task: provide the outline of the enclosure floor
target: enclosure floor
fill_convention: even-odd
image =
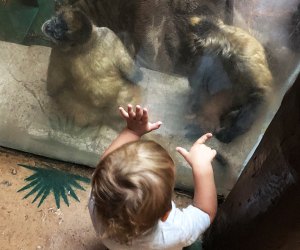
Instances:
[[[42,166],[46,165],[50,166],[59,172],[70,174],[87,178],[91,178],[93,169],[82,166],[50,160],[50,159],[39,157],[17,151],[0,148],[0,234],[0,249],[5,250],[12,249],[16,250],[39,249],[51,249],[55,250],[60,249],[99,249],[99,243],[93,230],[87,207],[88,199],[90,188],[88,183],[77,181],[85,190],[73,189],[80,201],[79,203],[68,194],[69,207],[60,199],[60,208],[58,209],[52,191],[46,198],[38,208],[38,204],[41,197],[32,203],[36,193],[24,199],[23,198],[32,188],[19,192],[17,191],[31,182],[23,180],[34,174],[34,172],[17,164],[23,164],[33,166]],[[176,204],[180,207],[187,205],[192,200],[188,197],[174,192],[174,199]],[[47,179],[51,179],[50,175]]]

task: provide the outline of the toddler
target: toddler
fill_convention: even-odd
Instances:
[[[92,182],[92,189],[89,204],[90,215],[95,229],[105,247],[111,250],[121,249],[119,250],[134,249],[139,250],[158,249],[176,250],[191,245],[209,226],[215,216],[217,208],[217,202],[213,171],[211,163],[217,152],[204,144],[213,134],[207,133],[196,141],[189,151],[180,147],[176,148],[192,168],[194,184],[194,193],[193,204],[181,210],[176,207],[172,199],[175,177],[175,168],[173,160],[165,149],[154,141],[140,140],[142,135],[157,129],[161,126],[162,122],[149,123],[147,110],[137,105],[135,109],[129,104],[126,111],[123,107],[119,108],[121,115],[127,123],[126,127],[105,151],[93,175]]]

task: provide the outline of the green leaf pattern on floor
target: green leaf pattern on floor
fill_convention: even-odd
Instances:
[[[35,173],[28,177],[24,180],[29,183],[16,192],[20,192],[31,189],[22,199],[26,199],[34,194],[35,196],[32,202],[33,203],[37,201],[40,198],[38,205],[39,208],[43,202],[49,195],[52,192],[54,196],[57,208],[60,208],[60,204],[61,198],[65,203],[68,207],[70,204],[68,198],[70,196],[79,202],[80,201],[78,197],[75,192],[76,188],[85,191],[84,187],[79,182],[90,183],[90,179],[82,176],[72,174],[56,169],[52,168],[49,166],[33,166],[22,164],[18,164],[18,165],[31,170]]]

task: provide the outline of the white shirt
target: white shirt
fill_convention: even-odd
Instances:
[[[210,219],[208,214],[197,208],[191,205],[183,209],[176,208],[175,202],[172,202],[172,208],[167,220],[163,222],[160,219],[154,231],[150,235],[142,236],[134,240],[131,245],[122,245],[110,239],[103,239],[102,242],[105,246],[111,250],[178,250],[195,242],[198,238],[210,225]],[[96,215],[94,212],[94,203],[93,199],[90,199],[89,206],[90,215],[95,229],[98,235],[101,229],[101,222],[97,220]]]

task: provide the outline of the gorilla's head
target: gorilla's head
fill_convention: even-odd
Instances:
[[[63,47],[65,49],[86,43],[90,39],[92,31],[93,26],[91,21],[83,12],[78,9],[74,8],[71,6],[60,6],[57,10],[55,16],[45,22],[42,26],[42,32],[48,37],[56,44]]]

